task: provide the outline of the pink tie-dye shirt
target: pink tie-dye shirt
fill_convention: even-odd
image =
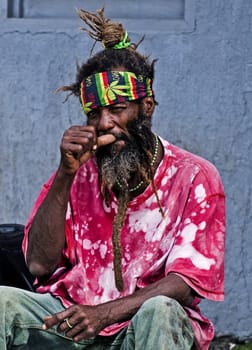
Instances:
[[[201,297],[220,302],[224,297],[224,254],[225,232],[225,200],[222,183],[215,167],[207,161],[175,146],[162,139],[164,150],[164,157],[155,174],[155,182],[162,208],[165,214],[164,218],[160,213],[157,201],[150,184],[144,192],[129,203],[123,228],[121,234],[123,276],[125,289],[122,293],[116,289],[114,281],[112,244],[111,237],[113,220],[117,209],[117,199],[113,195],[111,204],[107,206],[101,193],[96,164],[92,158],[78,170],[72,187],[66,217],[66,246],[62,254],[61,262],[49,280],[36,283],[37,292],[42,293],[49,292],[61,300],[66,308],[74,303],[80,304],[95,305],[131,294],[138,288],[142,288],[170,273],[176,273],[190,286],[195,290],[198,296],[191,307],[185,307],[194,330],[197,349],[207,349],[214,334],[213,324],[202,315],[198,307]],[[29,227],[38,208],[45,197],[53,180],[54,174],[43,188],[34,206],[26,227],[23,248],[26,253]],[[126,326],[128,322],[110,325],[99,334],[103,335],[111,335]]]

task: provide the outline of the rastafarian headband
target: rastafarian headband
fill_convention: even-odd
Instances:
[[[81,100],[84,113],[87,114],[92,110],[102,106],[106,106],[128,101],[132,101],[149,96],[154,96],[152,88],[152,80],[149,78],[142,75],[136,75],[135,73],[122,71],[109,71],[94,74],[87,77],[81,82],[80,93]]]

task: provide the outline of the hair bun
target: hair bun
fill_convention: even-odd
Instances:
[[[104,15],[104,7],[96,12],[91,12],[81,9],[77,10],[78,15],[90,29],[83,27],[81,29],[88,33],[89,36],[96,41],[100,41],[105,48],[111,48],[122,41],[124,39],[126,31],[121,23],[114,22],[110,19],[106,19]],[[130,38],[128,36],[127,41],[130,42]]]

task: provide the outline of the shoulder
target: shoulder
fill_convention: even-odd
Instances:
[[[221,191],[223,190],[222,180],[219,172],[215,165],[210,161],[202,157],[182,148],[170,143],[166,140],[160,138],[164,148],[164,162],[171,167],[175,168],[182,176],[190,176],[192,183],[196,177],[200,177],[202,181],[210,183]]]

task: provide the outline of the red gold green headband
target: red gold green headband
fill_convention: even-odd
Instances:
[[[84,113],[87,114],[92,110],[102,106],[106,106],[128,101],[133,101],[148,96],[153,96],[152,83],[151,79],[142,75],[136,75],[135,73],[122,71],[109,71],[107,72],[97,73],[87,77],[81,82],[80,93],[81,100]]]

